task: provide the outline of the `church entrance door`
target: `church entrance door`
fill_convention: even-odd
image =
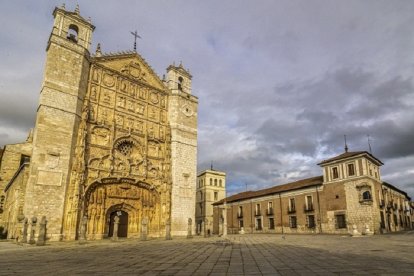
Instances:
[[[120,210],[116,211],[115,211],[110,214],[110,221],[108,237],[112,237],[113,235],[114,225],[115,217],[118,216],[119,218],[118,233],[118,237],[127,237],[128,233],[128,213],[124,211]]]

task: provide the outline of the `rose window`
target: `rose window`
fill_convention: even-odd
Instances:
[[[123,154],[123,155],[128,156],[132,153],[132,151],[133,143],[130,141],[123,141],[117,146],[117,150]]]

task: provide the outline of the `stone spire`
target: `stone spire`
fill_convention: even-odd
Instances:
[[[79,4],[77,4],[74,12],[79,15],[80,13]]]

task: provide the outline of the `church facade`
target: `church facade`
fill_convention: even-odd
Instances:
[[[7,145],[3,148],[0,166],[0,224],[12,239],[18,237],[24,224],[34,224],[45,215],[47,222],[47,237],[52,240],[69,240],[78,239],[81,226],[86,227],[87,239],[99,239],[112,236],[115,217],[119,224],[118,233],[119,237],[131,237],[140,235],[142,221],[146,220],[149,236],[186,235],[189,219],[194,220],[195,209],[198,99],[191,92],[191,74],[181,65],[170,65],[167,69],[166,78],[160,79],[142,57],[135,51],[112,54],[102,54],[99,43],[95,55],[89,53],[94,26],[80,15],[78,8],[71,12],[62,7],[53,10],[54,22],[47,46],[46,62],[35,126],[27,141],[19,144]]]

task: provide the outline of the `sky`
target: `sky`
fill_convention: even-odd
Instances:
[[[169,64],[181,62],[193,74],[192,91],[199,98],[198,131],[198,171],[209,169],[212,161],[214,168],[227,173],[227,194],[264,188],[322,174],[319,162],[344,152],[344,134],[350,151],[368,150],[368,134],[373,154],[385,164],[381,169],[382,179],[414,196],[414,1],[388,1],[374,0],[356,1],[304,0],[268,1],[264,0],[188,1],[181,0],[103,1],[87,1],[66,1],[66,10],[73,10],[79,2],[81,15],[86,18],[90,17],[95,27],[91,53],[100,42],[103,52],[113,52],[133,49],[133,38],[129,31],[137,31],[142,38],[138,42],[138,51],[161,77]],[[62,6],[62,1],[31,1],[13,0],[0,3],[0,146],[25,140],[28,132],[34,125],[45,61],[46,45],[53,23],[52,12],[55,6]]]

